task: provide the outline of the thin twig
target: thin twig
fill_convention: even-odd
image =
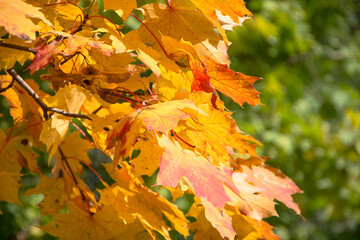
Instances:
[[[1,84],[0,87],[0,93],[4,92],[9,89],[13,86],[15,79],[14,81],[14,77],[9,85],[8,83],[8,86],[7,86],[4,88],[1,87]]]
[[[61,146],[58,146],[58,150],[61,156],[61,160],[63,164],[64,162],[67,168],[70,173],[70,174],[74,181],[75,186],[77,187],[79,191],[83,201],[85,202],[88,208],[88,212],[90,217],[93,215],[90,209],[89,201],[91,201],[91,200],[87,195],[85,191],[80,188],[79,183],[68,161],[68,157],[66,157],[66,156],[60,147]]]
[[[96,109],[90,114],[95,114],[100,111],[103,107],[101,104],[97,109]]]
[[[64,153],[60,147],[61,146],[58,146],[58,150],[61,156],[61,161],[63,161],[66,165],[74,181],[75,185],[78,185],[78,182],[75,175],[72,170],[68,161],[67,162],[67,158]]]
[[[49,117],[48,113],[49,111],[54,112],[61,114],[65,116],[77,118],[85,118],[91,120],[92,120],[89,116],[82,114],[71,113],[57,108],[47,106],[40,98],[32,88],[23,80],[21,76],[18,75],[16,71],[12,68],[6,71],[10,74],[16,82],[22,86],[28,93],[39,105],[42,109],[44,114],[44,118],[47,120]]]
[[[75,52],[75,53],[71,55],[67,58],[65,59],[61,62],[60,62],[59,66],[60,64],[60,66],[64,64],[70,60],[75,56],[79,54],[79,52]]]

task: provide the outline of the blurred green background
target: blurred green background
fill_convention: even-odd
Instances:
[[[277,206],[280,218],[271,218],[267,220],[278,229],[274,230],[282,239],[306,240],[345,239],[360,240],[360,76],[360,0],[247,0],[247,6],[255,16],[254,20],[246,21],[242,27],[236,27],[234,32],[229,32],[229,37],[232,44],[229,50],[233,69],[249,75],[263,77],[255,85],[260,92],[263,106],[252,107],[246,105],[242,108],[224,96],[223,98],[228,108],[234,111],[233,115],[241,129],[264,143],[264,147],[258,150],[260,154],[274,157],[267,163],[280,169],[295,181],[305,193],[294,196],[301,208],[305,221],[282,204]],[[49,220],[40,218],[39,209],[35,206],[42,198],[38,195],[26,197],[21,195],[24,206],[0,202],[4,215],[0,215],[0,239],[54,239],[33,227]],[[0,126],[4,128],[12,124],[7,114],[0,120]],[[23,182],[30,186],[36,182],[36,177],[27,177]],[[6,113],[7,103],[0,97],[1,106],[0,113]]]
[[[274,231],[283,239],[317,239],[360,239],[360,18],[360,0],[247,0],[247,6],[256,18],[252,21],[246,21],[242,27],[236,27],[235,32],[229,33],[229,37],[233,44],[229,50],[233,69],[251,75],[262,77],[254,86],[262,93],[261,99],[264,106],[252,107],[246,106],[242,109],[229,101],[227,106],[235,112],[233,116],[241,129],[262,141],[264,145],[259,152],[265,155],[274,157],[267,163],[280,169],[297,183],[305,194],[295,196],[306,222],[281,204],[277,208],[281,218],[270,218],[269,222],[278,228]]]

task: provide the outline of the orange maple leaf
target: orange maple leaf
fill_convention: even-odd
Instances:
[[[233,101],[241,105],[242,106],[246,102],[254,107],[257,104],[261,104],[258,90],[257,92],[252,84],[261,78],[246,75],[229,69],[228,65],[223,65],[216,62],[213,59],[206,57],[203,62],[206,69],[206,73],[210,78],[210,82],[214,88],[233,99]]]

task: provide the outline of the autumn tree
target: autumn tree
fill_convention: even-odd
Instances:
[[[264,218],[276,215],[274,198],[300,214],[300,210],[290,195],[301,191],[288,177],[265,163],[267,157],[257,155],[256,148],[262,144],[240,130],[219,97],[219,91],[240,105],[247,103],[253,106],[260,104],[259,93],[252,85],[259,78],[232,71],[227,53],[228,41],[226,31],[252,17],[242,0],[209,0],[127,1],[95,0],[91,2],[72,0],[67,2],[51,0],[0,0],[0,45],[1,93],[11,106],[10,113],[14,123],[11,129],[0,129],[0,200],[21,204],[18,195],[22,177],[28,174],[38,174],[39,180],[35,188],[28,190],[26,194],[44,194],[44,199],[39,205],[42,215],[52,215],[54,220],[39,228],[62,239],[168,239],[181,236],[196,239],[278,239]],[[105,173],[94,168],[88,153],[92,148],[102,153],[102,158],[112,159],[100,167]],[[24,80],[21,76],[27,69],[32,75],[44,68],[48,70],[38,82],[31,79]],[[174,203],[185,196],[192,196],[193,202],[189,209],[179,209]],[[97,187],[90,187],[83,174],[84,170],[93,172],[100,183]],[[51,173],[45,173],[37,160],[40,153],[46,153]],[[30,65],[19,70],[12,68],[16,62],[23,64],[28,60],[32,61]],[[39,81],[50,83],[51,91],[44,91]],[[127,22],[137,22],[130,29]],[[160,190],[168,193],[166,199]],[[76,131],[70,131],[69,126],[75,127]]]

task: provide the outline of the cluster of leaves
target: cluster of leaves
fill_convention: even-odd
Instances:
[[[108,0],[87,2],[72,1],[64,2],[41,0],[1,0],[0,35],[0,67],[6,74],[0,75],[1,93],[11,106],[10,114],[14,122],[12,128],[0,130],[0,167],[1,201],[21,204],[18,195],[22,177],[27,174],[39,174],[39,181],[35,188],[28,190],[26,194],[43,194],[44,198],[39,205],[43,216],[52,215],[54,220],[40,227],[45,231],[63,239],[85,238],[132,239],[171,238],[175,235],[197,239],[278,239],[264,218],[276,215],[274,198],[300,214],[300,210],[290,195],[302,191],[279,170],[265,164],[267,158],[258,155],[255,150],[261,143],[240,131],[218,95],[218,90],[240,105],[247,103],[254,106],[260,103],[259,94],[252,85],[258,78],[230,70],[227,49],[229,43],[225,33],[251,16],[243,1],[176,0],[159,3]],[[33,62],[26,68],[31,75],[48,66],[49,74],[40,76],[42,80],[50,83],[52,92],[44,92],[34,80],[24,80],[13,67],[16,61],[22,64],[29,59]],[[112,161],[102,166],[108,177],[104,178],[92,167],[88,152],[96,148]],[[47,153],[52,167],[51,173],[45,173],[36,161],[40,153]],[[91,169],[101,184],[91,188],[82,175],[84,169]],[[195,198],[190,209],[179,209],[174,203],[190,194]],[[167,198],[152,189],[146,180],[151,176],[158,188],[169,194]],[[122,23],[133,20],[138,21],[137,27],[129,31]],[[117,17],[99,15],[105,8]],[[69,126],[73,126],[79,131],[69,132]]]
[[[264,146],[259,153],[277,157],[266,162],[275,167],[284,166],[283,171],[292,178],[306,194],[297,195],[296,198],[306,222],[280,204],[277,208],[280,218],[271,218],[269,222],[277,228],[275,232],[285,239],[357,239],[360,234],[360,160],[360,83],[358,79],[360,72],[358,65],[360,60],[360,13],[360,2],[332,0],[324,2],[305,0],[290,0],[285,2],[274,0],[249,0],[246,5],[253,11],[255,19],[229,33],[228,38],[234,44],[229,47],[229,54],[232,60],[231,67],[239,71],[263,76],[264,80],[257,82],[255,86],[263,93],[261,99],[265,106],[252,108],[252,112],[245,109],[236,111],[232,116],[241,124],[241,129],[262,141]],[[238,109],[236,105],[226,101],[225,105],[232,110]]]

